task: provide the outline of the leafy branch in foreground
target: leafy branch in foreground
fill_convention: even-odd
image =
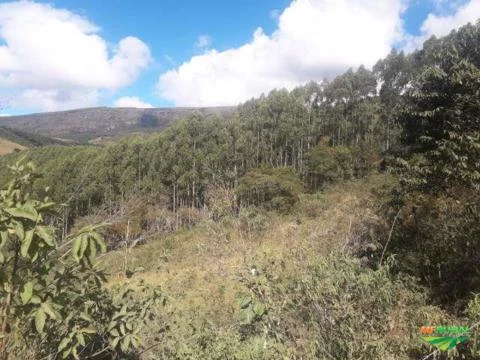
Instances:
[[[0,359],[11,359],[27,355],[41,359],[113,359],[117,358],[134,359],[141,348],[140,330],[153,317],[152,308],[155,303],[163,298],[159,290],[140,285],[142,298],[136,298],[128,288],[124,287],[116,293],[107,290],[104,286],[106,280],[104,272],[98,268],[97,255],[106,251],[103,236],[98,232],[102,225],[85,227],[67,239],[61,247],[57,243],[56,230],[47,223],[54,213],[55,204],[48,199],[36,200],[30,197],[29,191],[35,178],[33,165],[19,163],[11,169],[16,174],[6,189],[0,192]]]

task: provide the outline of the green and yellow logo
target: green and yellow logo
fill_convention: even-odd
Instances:
[[[450,350],[454,348],[461,343],[468,342],[470,336],[468,327],[460,326],[422,326],[420,329],[421,339],[433,346],[442,351],[446,351]]]

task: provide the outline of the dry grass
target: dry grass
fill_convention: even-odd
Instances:
[[[302,248],[311,260],[335,251],[341,251],[352,235],[354,225],[362,222],[365,218],[373,217],[373,207],[375,196],[371,190],[388,184],[390,179],[377,175],[369,179],[340,185],[329,189],[323,194],[303,195],[297,209],[289,216],[267,213],[264,231],[247,233],[241,230],[239,219],[230,219],[220,223],[206,222],[188,231],[182,231],[166,237],[153,240],[126,253],[120,250],[109,254],[105,260],[105,266],[112,275],[111,284],[125,281],[124,270],[126,260],[127,269],[143,268],[144,270],[134,275],[130,281],[134,283],[141,279],[151,284],[160,286],[171,299],[177,312],[209,314],[216,326],[229,326],[236,307],[235,294],[245,290],[240,280],[251,268],[258,257],[265,256],[288,258],[293,255],[298,248]],[[296,271],[301,271],[302,266],[308,266],[309,258],[302,264],[298,264]]]
[[[26,149],[26,147],[22,145],[12,142],[6,139],[0,138],[0,155],[3,155],[11,153],[15,151],[15,149],[22,150]]]

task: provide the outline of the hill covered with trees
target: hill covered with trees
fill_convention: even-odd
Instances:
[[[162,129],[175,119],[187,116],[195,110],[207,116],[214,115],[229,115],[234,109],[230,107],[194,108],[162,108],[148,109],[126,108],[115,108],[99,107],[37,114],[0,117],[0,126],[8,127],[50,137],[66,139],[84,142],[101,137],[109,137],[136,132],[149,132]]]
[[[11,301],[3,301],[2,313],[20,321],[14,330],[2,328],[2,340],[20,333],[18,342],[1,340],[21,355],[24,348],[15,346],[28,338],[37,341],[32,354],[54,359],[66,348],[65,358],[87,354],[83,358],[204,359],[416,359],[434,352],[418,339],[419,326],[456,324],[471,326],[470,343],[459,346],[448,356],[477,359],[476,327],[480,318],[480,277],[478,271],[480,243],[480,23],[465,26],[442,38],[430,38],[420,50],[407,54],[394,50],[370,70],[360,66],[329,81],[313,82],[289,91],[279,89],[240,105],[231,116],[223,117],[195,112],[170,124],[159,133],[131,135],[107,146],[49,146],[0,157],[2,170],[12,165],[21,176],[2,195],[0,229],[13,244],[0,269],[3,299],[15,297],[23,305],[14,307]],[[32,197],[62,204],[54,215],[44,217],[57,239],[59,260],[70,254],[86,274],[94,268],[96,252],[109,249],[104,265],[113,273],[108,286],[126,282],[135,285],[165,285],[165,299],[160,306],[148,303],[162,320],[147,328],[115,323],[106,329],[90,320],[89,332],[77,332],[90,315],[68,318],[67,330],[59,336],[54,325],[67,323],[60,310],[73,306],[58,294],[44,295],[39,304],[31,303],[28,281],[8,274],[16,273],[18,254],[35,264],[42,259],[44,247],[55,248],[49,237],[28,220],[45,226],[40,218],[31,219],[32,205],[37,214],[43,211],[42,203],[29,204],[27,213],[10,210],[31,201],[18,195],[28,188]],[[131,298],[131,313],[114,299],[99,316],[113,321],[123,316],[135,317],[140,305]],[[21,164],[28,161],[38,164],[38,179],[31,183]],[[96,229],[85,231],[82,225],[103,222],[104,247]],[[100,281],[92,288],[99,297],[115,298]],[[0,172],[0,184],[12,184],[12,173]],[[32,238],[38,239],[37,257],[29,251]],[[39,325],[51,326],[46,344]],[[43,304],[55,301],[57,313]],[[88,289],[73,288],[76,294],[88,294]],[[78,235],[82,240],[69,240]]]

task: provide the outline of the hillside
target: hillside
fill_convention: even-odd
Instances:
[[[222,116],[227,116],[234,112],[234,107],[190,108],[157,108],[153,109],[119,108],[98,107],[65,111],[33,114],[0,118],[0,126],[5,126],[51,137],[80,140],[91,140],[99,137],[112,136],[134,132],[157,130],[162,129],[174,119],[188,116],[196,110],[207,116],[215,114]]]
[[[61,144],[65,144],[65,142],[60,140],[54,139],[44,136],[20,130],[2,126],[0,126],[0,155],[8,154],[13,152],[17,150],[23,150],[28,148],[51,145]]]
[[[348,71],[329,82],[307,84],[291,90],[281,89],[239,105],[233,117],[225,118],[194,112],[152,134],[119,135],[122,131],[160,129],[159,119],[147,109],[128,125],[125,115],[108,128],[89,119],[78,137],[94,136],[105,145],[43,146],[0,157],[0,218],[0,285],[1,359],[38,359],[153,360],[279,360],[341,359],[346,360],[480,359],[480,274],[478,270],[480,247],[480,52],[480,23],[464,27],[442,39],[430,39],[423,50],[407,55],[394,51],[371,71],[363,67]],[[77,117],[109,109],[74,110]],[[100,128],[108,132],[102,140]]]
[[[157,345],[156,352],[169,354],[169,359],[221,359],[227,348],[231,359],[326,359],[314,355],[312,348],[330,351],[334,359],[407,359],[407,351],[418,356],[427,350],[411,336],[422,321],[444,315],[441,309],[427,306],[422,298],[407,287],[398,289],[382,271],[371,272],[347,255],[366,229],[365,224],[377,218],[375,212],[379,199],[378,192],[392,187],[392,177],[375,175],[361,181],[349,182],[332,187],[322,194],[303,195],[291,215],[281,215],[269,212],[242,211],[238,217],[227,217],[220,221],[204,220],[191,229],[178,231],[166,236],[151,236],[146,245],[110,252],[102,262],[111,275],[109,282],[110,286],[127,282],[137,287],[140,282],[160,287],[168,297],[167,309],[159,309],[168,314],[171,328],[167,338]],[[354,339],[349,332],[377,338],[377,342],[370,350],[370,357],[363,357],[364,339]],[[142,334],[147,347],[154,346],[162,325],[158,325]],[[266,310],[249,318],[250,300],[254,307]],[[267,336],[267,329],[282,339],[283,345]],[[365,316],[371,310],[379,317],[366,322]],[[396,299],[395,291],[400,291],[401,298]],[[396,331],[382,332],[387,327]]]
[[[0,137],[0,155],[3,155],[11,153],[17,150],[22,150],[26,149],[26,147],[8,140],[4,138]]]

